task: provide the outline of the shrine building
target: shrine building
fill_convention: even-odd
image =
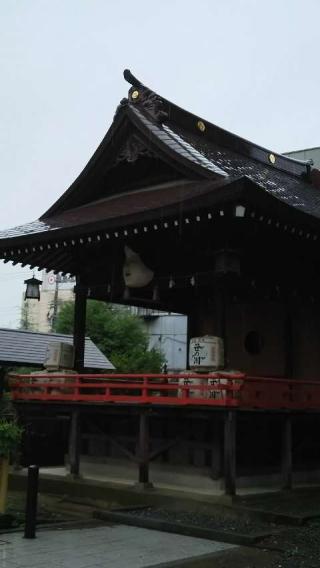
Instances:
[[[282,472],[282,486],[290,487],[294,470],[317,469],[320,463],[320,447],[312,434],[319,425],[320,397],[320,267],[320,172],[308,161],[298,161],[245,140],[181,108],[152,91],[126,70],[123,75],[130,85],[128,96],[121,100],[107,134],[79,176],[61,197],[36,221],[0,232],[0,257],[6,262],[76,276],[74,337],[75,369],[83,373],[86,304],[87,298],[184,314],[188,316],[188,339],[208,337],[219,338],[221,349],[220,360],[213,370],[217,387],[199,387],[199,392],[193,393],[187,379],[181,391],[169,377],[157,399],[153,377],[144,378],[145,391],[134,392],[135,378],[127,376],[127,390],[117,394],[109,388],[99,400],[89,394],[71,398],[24,396],[25,390],[17,388],[13,392],[18,411],[27,416],[69,408],[71,417],[71,447],[73,474],[79,471],[79,421],[84,413],[99,422],[100,431],[129,458],[138,442],[139,482],[149,483],[149,460],[159,458],[164,462],[207,468],[212,479],[224,478],[226,493],[235,493],[237,472]],[[293,440],[299,433],[300,449],[293,455]],[[178,452],[180,442],[186,451]]]

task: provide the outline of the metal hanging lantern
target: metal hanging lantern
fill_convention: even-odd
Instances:
[[[30,299],[40,300],[40,286],[42,283],[42,281],[37,279],[33,276],[33,277],[28,279],[24,281],[24,284],[26,284],[25,299],[25,300]]]

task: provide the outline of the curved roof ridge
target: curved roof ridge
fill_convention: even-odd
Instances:
[[[311,165],[309,161],[298,160],[266,148],[250,141],[236,134],[230,132],[210,122],[203,118],[188,111],[166,99],[145,85],[126,68],[123,73],[125,79],[131,86],[129,93],[129,104],[138,105],[141,100],[139,96],[139,88],[150,97],[147,105],[145,96],[142,105],[148,114],[154,115],[154,111],[151,107],[151,100],[153,97],[153,102],[162,108],[157,111],[166,116],[163,122],[164,124],[177,123],[179,126],[188,130],[192,129],[193,133],[207,138],[208,142],[218,142],[222,145],[246,156],[268,165],[274,169],[278,169],[295,176],[302,176],[309,177],[310,173]]]

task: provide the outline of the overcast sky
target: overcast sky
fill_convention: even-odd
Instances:
[[[91,0],[1,0],[0,5],[0,50],[1,72],[0,105],[0,181],[1,195],[0,228],[7,228],[38,218],[61,194],[80,172],[107,131],[118,103],[127,94],[128,86],[122,78],[122,70],[127,67],[146,84],[170,100],[216,124],[275,151],[287,151],[320,145],[319,23],[320,13],[320,0],[196,0],[129,1]],[[19,312],[24,278],[29,275],[28,270],[0,263],[0,326],[16,327],[19,323]]]

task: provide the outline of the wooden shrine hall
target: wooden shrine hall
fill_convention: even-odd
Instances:
[[[284,486],[291,487],[292,469],[320,465],[320,447],[313,434],[319,423],[320,399],[320,173],[311,163],[294,160],[240,138],[179,107],[155,93],[126,70],[124,76],[131,86],[127,97],[120,102],[109,130],[87,165],[67,191],[38,220],[0,233],[0,256],[4,261],[76,276],[74,338],[76,379],[73,394],[53,396],[47,387],[40,393],[23,388],[23,378],[12,389],[19,413],[53,413],[68,409],[72,415],[70,459],[73,473],[79,472],[79,419],[87,413],[97,429],[110,438],[120,451],[138,462],[140,482],[149,483],[148,468],[150,459],[175,460],[175,443],[190,441],[183,463],[195,465],[197,460],[209,469],[213,478],[224,474],[226,493],[235,493],[236,465],[250,472],[256,467],[268,471],[278,467],[282,472]],[[83,376],[86,298],[187,314],[189,337],[215,336],[223,340],[224,362],[216,371],[214,386],[199,386],[194,397],[187,380],[179,389],[179,377],[141,377],[112,375],[97,394],[96,383],[88,384],[89,375]],[[293,454],[293,438],[298,441]]]

